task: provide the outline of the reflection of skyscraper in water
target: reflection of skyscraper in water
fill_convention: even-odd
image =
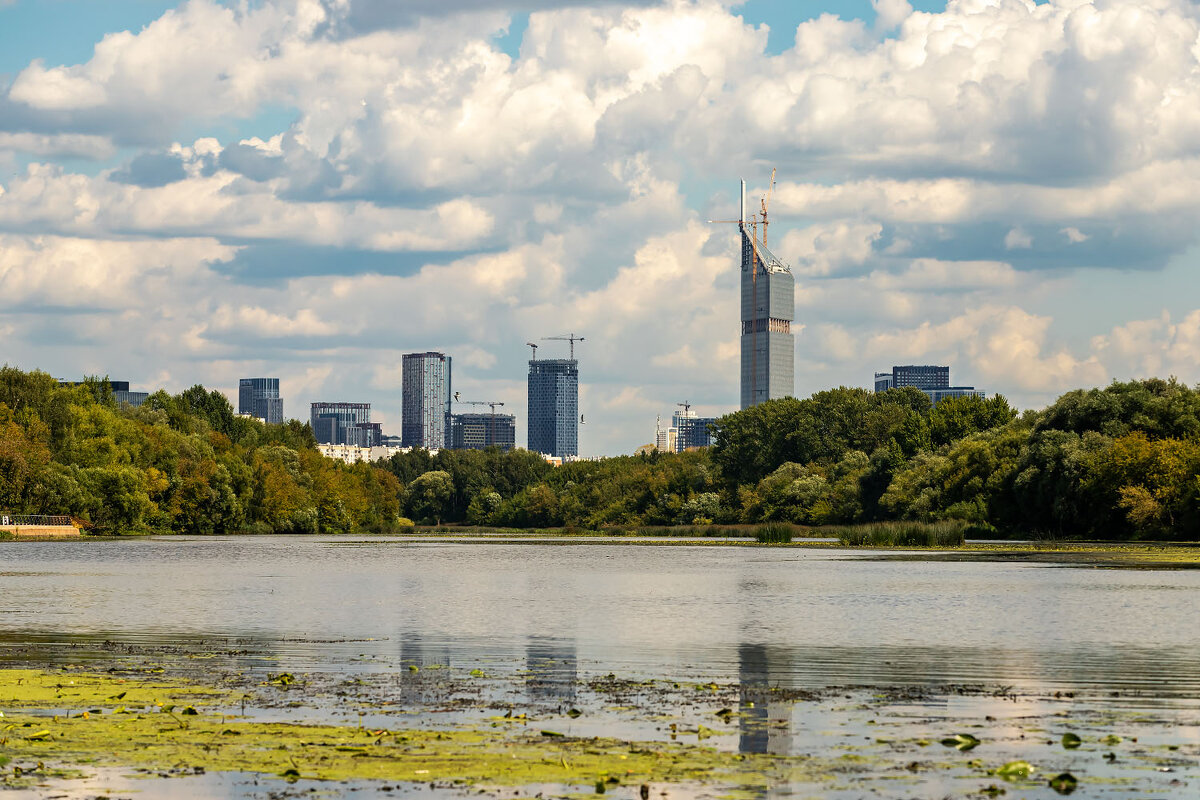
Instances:
[[[782,664],[776,664],[773,670],[771,661],[772,651],[763,645],[741,644],[739,648],[740,712],[741,728],[739,742],[740,752],[757,753],[786,754],[790,752],[792,707],[790,702],[772,700],[771,688],[773,672],[777,684],[780,674],[786,674]]]
[[[400,636],[400,662],[404,671],[401,678],[401,698],[406,701],[423,701],[427,699],[425,695],[425,682],[427,678],[420,672],[409,672],[408,667],[416,667],[420,670],[436,665],[447,667],[452,666],[450,648],[444,644],[430,646],[418,632],[406,632]]]
[[[526,648],[526,687],[530,702],[557,703],[573,703],[576,697],[577,663],[577,652],[574,640],[548,637],[529,637]]]

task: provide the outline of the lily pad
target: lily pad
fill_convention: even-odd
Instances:
[[[1082,740],[1078,735],[1068,732],[1063,735],[1061,741],[1062,746],[1066,749],[1075,749],[1081,746]]]
[[[1037,769],[1028,762],[1023,760],[1017,760],[1006,763],[996,771],[996,775],[1001,778],[1009,781],[1029,778]]]
[[[973,735],[966,733],[959,733],[941,740],[941,744],[948,747],[953,747],[958,750],[964,752],[970,751],[979,745],[981,741]]]
[[[1072,793],[1078,787],[1078,781],[1072,774],[1064,772],[1052,778],[1048,782],[1049,786],[1060,795],[1067,795]]]

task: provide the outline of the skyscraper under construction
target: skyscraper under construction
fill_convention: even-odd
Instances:
[[[794,278],[789,268],[768,250],[766,243],[768,195],[762,202],[761,218],[761,242],[758,231],[760,226],[753,212],[747,220],[745,180],[741,184],[741,209],[738,223],[741,236],[741,408],[747,408],[770,399],[776,399],[794,395],[794,336],[790,329],[794,316]]]

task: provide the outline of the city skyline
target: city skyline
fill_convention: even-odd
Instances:
[[[1039,408],[1062,391],[1150,375],[1200,377],[1200,307],[1193,295],[1200,196],[1187,189],[1200,165],[1191,122],[1200,106],[1199,7],[1183,0],[949,2],[776,0],[538,1],[518,11],[504,2],[376,4],[369,14],[362,0],[296,2],[10,0],[0,3],[0,280],[7,362],[56,375],[115,374],[139,387],[177,392],[199,382],[237,401],[240,375],[276,375],[292,416],[328,397],[369,400],[385,430],[400,430],[401,353],[429,349],[454,354],[462,396],[504,402],[526,440],[525,343],[568,329],[587,330],[580,449],[584,455],[624,454],[647,442],[654,416],[686,396],[706,415],[739,407],[738,232],[706,221],[738,216],[737,178],[746,177],[748,198],[763,197],[776,166],[769,245],[794,274],[795,395],[864,382],[863,364],[950,363],[959,382],[1001,392],[1020,408]]]

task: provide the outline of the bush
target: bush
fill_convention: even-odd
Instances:
[[[398,517],[396,521],[396,526],[400,532],[411,532],[416,529],[414,521],[406,517]]]

